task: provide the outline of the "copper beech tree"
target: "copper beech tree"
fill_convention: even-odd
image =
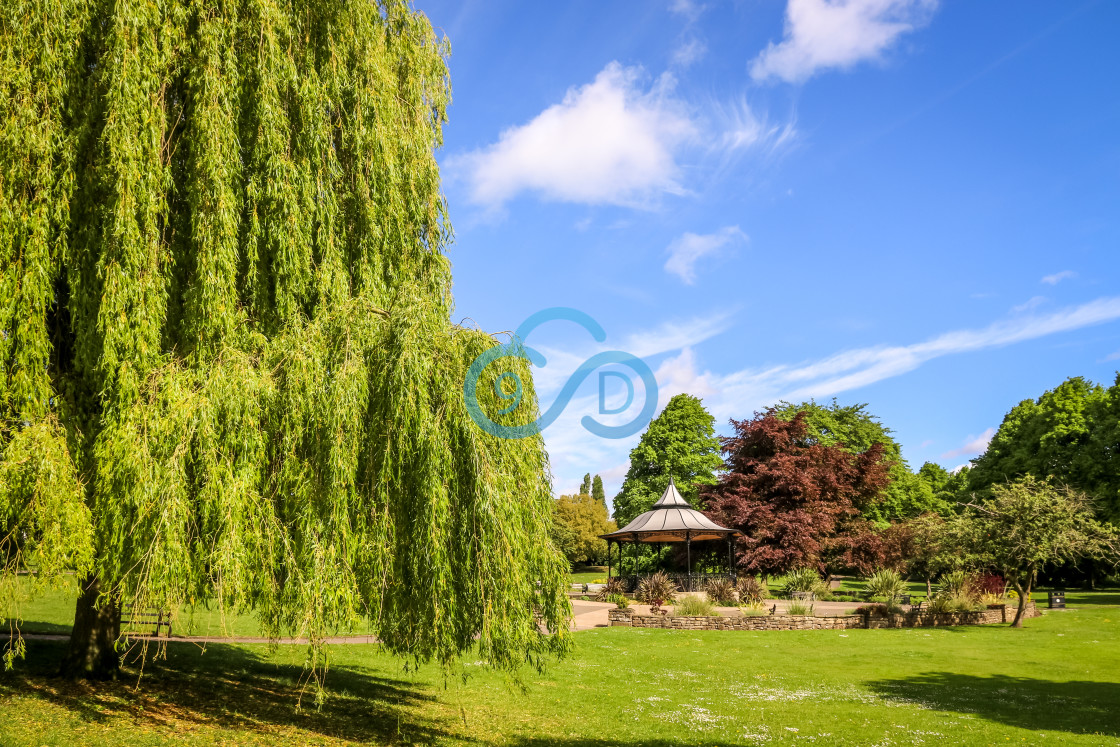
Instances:
[[[744,535],[737,543],[737,566],[742,570],[763,575],[782,573],[796,567],[813,566],[823,571],[829,559],[841,555],[866,529],[859,513],[876,502],[890,481],[890,461],[884,458],[881,444],[874,444],[861,453],[846,452],[841,444],[827,445],[809,438],[805,414],[801,412],[788,421],[778,417],[772,408],[750,420],[731,421],[736,435],[722,439],[726,471],[717,484],[701,490],[709,509],[705,512],[716,522],[741,530]]]

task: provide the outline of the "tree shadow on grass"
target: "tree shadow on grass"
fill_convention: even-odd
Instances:
[[[1120,683],[1110,682],[1076,681],[1062,682],[1002,675],[980,676],[946,672],[933,672],[904,678],[871,682],[866,685],[884,698],[913,702],[938,710],[974,714],[981,718],[1017,727],[1038,731],[1058,731],[1118,736],[1120,730]]]
[[[1097,606],[1098,605],[1120,605],[1120,591],[1099,592],[1071,591],[1066,594],[1066,602],[1068,606],[1073,607],[1085,605]],[[1041,607],[1045,607],[1047,600],[1044,598],[1036,602]]]
[[[35,620],[23,620],[19,627],[20,633],[39,634],[64,634],[69,635],[72,630],[72,625]]]
[[[624,747],[628,746],[637,747],[678,747],[683,743],[679,740],[664,739],[624,741],[607,737],[599,738],[560,738],[549,736],[516,739],[507,743],[513,747]],[[740,741],[723,741],[697,736],[697,744],[702,744],[708,747],[741,747],[744,743]]]
[[[271,663],[243,646],[210,644],[203,654],[197,646],[169,645],[166,659],[149,657],[140,680],[136,667],[126,667],[118,682],[72,682],[55,676],[65,650],[66,642],[28,641],[27,660],[0,678],[0,695],[38,698],[70,711],[90,724],[119,724],[122,718],[138,727],[173,732],[183,728],[204,727],[278,735],[290,730],[293,741],[311,734],[364,743],[430,743],[451,737],[462,740],[462,734],[453,734],[447,723],[432,715],[438,699],[418,684],[382,676],[362,667],[332,668],[327,677],[328,696],[320,711],[315,707],[313,686],[306,683],[306,671],[299,665]]]

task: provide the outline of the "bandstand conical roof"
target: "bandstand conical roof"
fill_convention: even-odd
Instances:
[[[650,510],[641,514],[623,528],[600,536],[604,539],[627,542],[682,542],[688,540],[701,540],[720,539],[741,533],[737,530],[722,527],[691,507],[679,492],[672,477],[668,486],[662,496]]]

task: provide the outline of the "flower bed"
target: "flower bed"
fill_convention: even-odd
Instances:
[[[621,626],[691,630],[829,630],[859,628],[879,629],[884,628],[929,627],[1008,623],[1014,619],[1016,607],[1005,605],[998,606],[978,611],[945,613],[917,612],[888,615],[864,614],[831,616],[787,615],[716,617],[700,617],[665,615],[639,615],[628,609],[616,609],[607,612],[611,626]],[[1042,615],[1032,601],[1024,614],[1028,618]]]

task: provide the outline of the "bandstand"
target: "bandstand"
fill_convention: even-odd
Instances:
[[[659,546],[664,543],[684,543],[686,547],[687,574],[669,574],[683,591],[694,591],[702,589],[705,582],[714,578],[725,578],[735,581],[733,539],[742,532],[720,526],[690,506],[679,492],[671,477],[668,487],[651,509],[641,514],[623,528],[600,536],[608,542],[608,578],[612,574],[611,557],[611,543],[619,544],[619,562],[618,575],[627,591],[635,590],[639,581],[637,570],[637,549],[642,544]],[[727,573],[694,573],[692,569],[692,542],[726,541],[727,550]],[[625,554],[623,550],[623,543],[631,543],[634,547],[632,573],[627,576],[624,566]]]

